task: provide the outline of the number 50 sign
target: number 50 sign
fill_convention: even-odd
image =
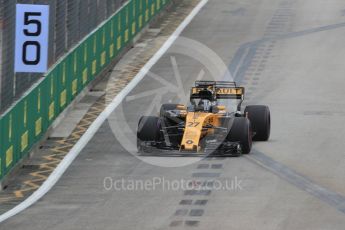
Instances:
[[[49,21],[49,5],[44,5],[16,4],[16,31],[15,54],[15,72],[40,73],[46,73],[48,66],[48,55]]]

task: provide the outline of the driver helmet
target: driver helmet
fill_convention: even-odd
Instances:
[[[210,101],[206,99],[202,99],[202,101],[201,99],[198,105],[199,107],[203,107],[203,110],[206,111],[211,111],[212,105],[211,101]]]

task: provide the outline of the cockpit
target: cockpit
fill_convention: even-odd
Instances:
[[[191,99],[191,102],[189,107],[188,105],[188,110],[191,112],[203,111],[204,112],[213,112],[213,108],[217,106],[217,102],[214,99],[214,95],[212,91],[207,89],[205,89],[198,92],[198,98],[195,98]]]
[[[199,111],[208,112],[212,112],[213,108],[213,107],[217,105],[216,102],[211,102],[210,100],[206,99],[192,99],[190,105],[188,107],[189,112],[195,112]]]

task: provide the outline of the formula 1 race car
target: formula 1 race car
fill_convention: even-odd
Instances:
[[[270,134],[270,111],[267,106],[259,105],[247,106],[243,112],[241,112],[241,105],[244,99],[245,88],[241,87],[237,87],[235,82],[213,81],[197,81],[191,90],[190,103],[189,107],[178,104],[162,104],[160,111],[159,116],[144,116],[140,118],[137,133],[137,144],[139,153],[149,153],[155,150],[165,150],[176,151],[181,154],[188,153],[209,154],[213,153],[237,156],[250,153],[252,146],[252,141],[268,141]],[[237,108],[232,111],[228,111],[226,107],[219,102],[229,100],[235,100]]]

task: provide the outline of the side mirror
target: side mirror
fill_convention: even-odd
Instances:
[[[226,107],[224,106],[217,106],[218,110],[223,111],[221,110],[226,110]]]
[[[177,108],[179,110],[186,110],[187,109],[186,106],[182,105],[178,105]]]

